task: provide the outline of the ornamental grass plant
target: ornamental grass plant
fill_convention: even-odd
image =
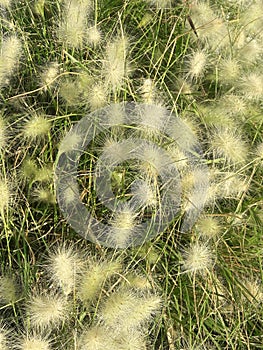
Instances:
[[[263,9],[261,0],[194,0],[190,1],[142,0],[126,1],[70,0],[8,0],[0,1],[0,311],[0,349],[113,350],[262,349],[263,241],[263,113],[262,108],[263,86]],[[87,116],[89,125],[97,125],[97,132],[80,158],[75,181],[68,182],[61,196],[67,208],[72,209],[78,201],[101,223],[110,227],[106,233],[98,230],[102,237],[109,231],[111,238],[107,248],[94,238],[93,243],[78,235],[62,214],[55,184],[58,159],[81,149],[84,135],[76,133],[78,121]],[[147,232],[152,240],[145,239],[139,246],[126,247],[133,237],[147,235],[142,225],[152,220]],[[134,110],[132,124],[128,125],[125,114],[131,105]],[[99,125],[96,112],[100,109],[103,122]],[[160,227],[159,235],[152,235],[152,229]]]

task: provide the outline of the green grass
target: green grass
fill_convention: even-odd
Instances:
[[[175,3],[171,8],[158,10],[145,1],[94,1],[94,9],[88,17],[89,23],[98,25],[101,33],[101,42],[96,46],[86,43],[76,48],[70,47],[58,37],[58,24],[63,15],[63,1],[57,1],[34,1],[25,0],[13,3],[11,7],[1,13],[0,27],[4,38],[15,33],[22,43],[23,53],[20,62],[10,78],[10,82],[1,88],[0,105],[8,136],[6,145],[0,152],[1,179],[6,179],[11,189],[10,203],[1,211],[0,228],[0,259],[2,275],[14,274],[19,282],[23,297],[10,306],[1,301],[1,285],[0,290],[0,319],[20,331],[23,321],[23,304],[29,292],[41,280],[42,264],[46,255],[57,244],[67,243],[74,244],[97,258],[109,257],[113,260],[121,255],[125,267],[124,276],[130,271],[138,271],[149,279],[154,291],[162,297],[162,308],[149,325],[148,349],[164,350],[185,349],[261,349],[263,340],[263,283],[263,268],[262,264],[263,248],[263,186],[262,182],[263,170],[262,157],[256,155],[256,147],[263,142],[262,98],[250,100],[242,95],[246,105],[244,114],[227,115],[223,121],[215,114],[209,117],[202,113],[202,106],[207,105],[213,110],[221,96],[238,92],[239,80],[225,84],[220,82],[218,75],[221,59],[231,53],[234,57],[238,50],[231,40],[226,48],[218,49],[212,48],[203,41],[200,28],[196,28],[199,38],[192,31],[186,16],[194,16],[186,3]],[[84,240],[70,228],[54,200],[54,178],[41,181],[23,176],[23,165],[26,159],[32,159],[40,169],[47,165],[54,166],[61,140],[75,123],[92,110],[91,103],[87,102],[95,86],[103,81],[103,62],[105,58],[105,47],[118,35],[128,37],[128,59],[131,73],[126,76],[118,89],[108,89],[104,104],[126,101],[144,102],[141,85],[148,77],[153,81],[156,91],[153,102],[161,103],[180,117],[196,132],[210,170],[238,174],[244,179],[245,188],[227,195],[213,197],[204,210],[208,216],[218,219],[220,224],[220,233],[210,239],[200,236],[196,227],[185,233],[178,232],[183,215],[178,215],[168,228],[143,246],[116,251]],[[210,142],[214,132],[226,127],[226,120],[230,130],[237,130],[248,146],[248,155],[244,163],[231,164],[215,152]],[[208,272],[187,273],[183,268],[184,252],[190,244],[197,241],[206,242],[211,250],[213,263]],[[96,152],[90,146],[83,170],[88,175],[82,183],[84,200],[102,218],[106,216],[94,195],[92,176],[96,160]],[[184,92],[180,83],[186,81],[191,53],[204,48],[209,58],[208,68],[203,76],[188,80],[192,91]],[[26,139],[22,135],[26,121],[35,112],[44,114],[52,123],[48,133],[42,137]],[[242,10],[241,5],[229,5],[221,1],[212,1],[220,17],[227,18],[226,13],[230,14],[227,28],[231,36],[243,30],[238,18]],[[116,169],[115,179],[111,180],[116,186],[114,192],[123,196],[136,174],[131,165],[122,165]],[[59,67],[52,86],[41,86],[40,75],[50,62],[57,62]],[[94,322],[92,315],[82,308],[72,328],[81,329],[87,324]],[[242,66],[240,75],[258,71],[262,65],[262,53],[253,62]],[[64,82],[70,82],[70,98],[61,92]],[[262,45],[262,27],[260,31],[249,33]],[[54,341],[54,349],[63,349],[63,332],[58,341]],[[47,190],[47,197],[40,201],[36,192],[41,189]],[[101,300],[112,290],[101,290]],[[254,282],[258,287],[257,291],[250,289]],[[40,7],[40,13],[35,9],[38,2]],[[95,320],[98,304],[93,311]],[[182,170],[182,178],[188,174]]]

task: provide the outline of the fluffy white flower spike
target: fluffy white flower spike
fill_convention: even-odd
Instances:
[[[18,64],[21,56],[22,54],[22,45],[20,39],[16,36],[12,36],[5,38],[2,43],[0,54],[0,88],[8,83],[8,79],[11,75]]]
[[[65,299],[58,294],[52,293],[54,294],[49,294],[41,292],[38,295],[32,296],[27,306],[27,314],[30,320],[31,324],[35,329],[44,330],[59,326],[64,321],[65,321],[68,315],[67,312],[67,303]]]
[[[193,274],[198,273],[204,274],[208,272],[211,268],[213,265],[214,261],[212,253],[207,244],[197,242],[192,244],[187,248],[185,249],[183,253],[182,264],[182,268],[184,272]]]

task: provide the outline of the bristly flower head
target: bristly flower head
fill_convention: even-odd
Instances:
[[[146,296],[142,296],[131,291],[124,289],[114,293],[107,299],[100,312],[100,317],[105,324],[109,327],[118,331],[129,331],[133,330],[138,329],[148,321],[150,320],[160,307],[161,301],[159,297],[155,295],[150,294]]]
[[[7,143],[7,139],[6,124],[4,120],[4,118],[1,112],[0,117],[0,151],[4,149]]]
[[[256,150],[256,155],[258,158],[258,159],[263,166],[263,142],[262,142],[258,144]]]
[[[34,113],[34,114],[30,116],[26,122],[23,127],[23,135],[25,139],[32,140],[38,139],[43,137],[47,135],[50,130],[51,126],[50,122],[44,114],[40,113]]]
[[[207,244],[206,244],[198,242],[191,244],[189,247],[184,250],[182,260],[182,267],[185,272],[194,274],[197,273],[206,273],[212,268],[214,259],[213,258],[212,253]]]
[[[222,19],[218,17],[218,16],[207,1],[197,1],[193,4],[191,4],[190,13],[191,18],[194,24],[198,34],[198,36],[202,41],[207,42],[209,46],[213,48],[217,48],[222,46],[228,43],[228,33],[226,25]]]
[[[62,322],[66,320],[67,316],[67,303],[65,299],[58,294],[52,293],[54,294],[49,294],[41,292],[38,295],[32,296],[27,306],[27,314],[30,320],[32,326],[37,329],[44,330],[48,328],[55,327],[59,326]]]
[[[131,206],[124,202],[124,205],[120,207],[116,212],[115,210],[113,217],[110,221],[111,228],[110,235],[110,239],[117,247],[122,248],[128,244],[132,238],[136,236],[136,223],[137,225],[136,219],[138,214]]]
[[[44,88],[44,91],[53,86],[55,82],[55,80],[59,73],[59,66],[58,62],[50,62],[43,70],[40,75],[40,86]]]
[[[49,254],[47,269],[49,272],[52,279],[56,285],[60,287],[65,295],[70,294],[75,288],[77,275],[80,273],[83,266],[79,253],[72,248],[74,247],[67,247],[64,245],[59,247]]]
[[[0,177],[0,191],[1,195],[0,208],[0,215],[3,215],[4,212],[8,207],[11,201],[11,191],[9,182],[5,179]]]
[[[219,64],[219,71],[218,73],[220,82],[228,84],[234,84],[238,77],[239,79],[240,71],[240,63],[235,59],[229,58],[225,58],[227,59],[222,59]]]
[[[89,303],[93,301],[97,296],[106,280],[121,270],[121,264],[117,262],[113,261],[107,261],[99,262],[90,260],[88,264],[87,270],[79,277],[78,282],[77,288],[77,293],[82,302]]]
[[[88,350],[86,349],[95,350],[117,350],[117,347],[114,346],[114,343],[108,329],[104,327],[100,326],[93,326],[82,333],[77,341],[79,350]]]
[[[7,275],[5,276],[0,276],[0,303],[8,304],[12,304],[16,302],[18,299],[18,287],[14,279],[14,278],[11,277]]]
[[[204,50],[199,50],[197,51],[192,53],[192,54],[188,61],[188,75],[192,80],[200,78],[204,75],[204,73],[207,68],[208,59],[207,54]]]
[[[217,129],[212,133],[211,138],[211,149],[215,152],[216,156],[224,158],[227,163],[235,165],[243,162],[247,159],[248,153],[248,148],[246,142],[242,140],[241,136],[233,130],[225,128],[220,128],[222,129]]]
[[[9,76],[10,77],[18,63],[21,56],[22,49],[22,45],[20,40],[15,36],[11,36],[6,38],[5,38],[2,43],[0,55],[0,87],[6,85],[8,81]]]
[[[18,341],[18,347],[16,347],[20,350],[51,350],[51,348],[50,341],[49,341],[44,337],[38,334],[26,334],[22,339]]]
[[[215,217],[209,216],[204,216],[199,218],[196,224],[196,229],[200,236],[208,239],[211,238],[216,238],[220,233],[222,229],[219,222]]]
[[[81,47],[84,41],[87,28],[87,17],[90,12],[92,8],[92,2],[89,0],[83,0],[79,1],[75,0],[64,0],[64,5],[61,22],[60,22],[58,30],[59,37],[63,43],[70,47],[76,48]]]
[[[7,329],[4,324],[0,323],[0,349],[2,350],[6,350],[10,349],[9,344],[10,346],[10,339],[11,337],[10,330]]]
[[[95,46],[96,46],[100,43],[101,39],[101,33],[97,27],[98,26],[96,26],[88,28],[87,33],[87,42],[92,45]]]
[[[263,96],[263,74],[258,73],[254,71],[242,77],[239,84],[237,84],[237,88],[241,90],[243,96],[249,100],[253,100],[258,101],[262,100]]]
[[[106,84],[114,91],[115,91],[121,88],[124,82],[125,78],[127,78],[130,71],[130,66],[127,54],[128,50],[128,40],[126,36],[121,36],[123,37],[118,37],[107,45],[105,53],[105,58],[103,70],[103,74],[105,78]]]

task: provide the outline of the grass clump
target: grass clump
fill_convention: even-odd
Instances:
[[[262,349],[262,297],[263,155],[262,88],[262,50],[263,36],[262,1],[206,1],[184,2],[144,0],[123,2],[118,0],[101,2],[93,0],[19,1],[0,1],[1,32],[0,51],[0,258],[1,266],[0,289],[0,349],[112,349],[240,349]],[[81,148],[83,137],[73,129],[79,120],[100,108],[105,108],[114,103],[110,118],[103,114],[104,126],[89,144],[80,160],[77,172],[77,182],[69,182],[63,193],[63,199],[71,210],[79,200],[102,224],[109,224],[112,242],[122,249],[117,251],[81,239],[62,217],[54,191],[54,171],[58,158]],[[159,219],[160,234],[137,247],[125,248],[133,235],[141,236],[144,232],[137,224],[152,218]],[[127,125],[122,102],[145,103],[144,108],[134,113],[133,125]],[[107,173],[114,200],[98,180],[103,172]],[[48,257],[40,267],[36,264],[48,252]],[[173,174],[169,181],[159,174]],[[188,226],[182,226],[188,217],[192,220]],[[99,198],[98,189],[105,190]]]

